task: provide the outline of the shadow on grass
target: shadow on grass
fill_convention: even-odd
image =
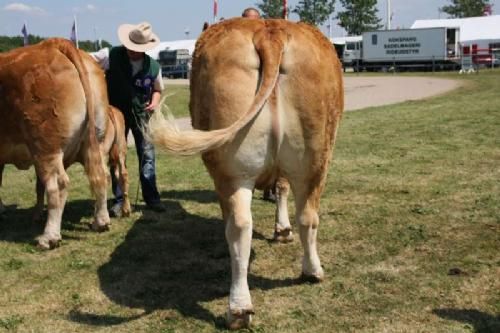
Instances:
[[[34,238],[43,233],[47,217],[45,211],[42,221],[33,221],[33,208],[17,208],[16,205],[6,206],[6,211],[0,215],[0,241],[35,244]],[[87,225],[80,223],[82,218],[87,218],[91,220],[93,216],[94,200],[69,200],[66,204],[64,210],[61,227],[61,231],[80,231],[89,230]],[[75,237],[63,236],[63,239],[78,239]]]
[[[125,318],[111,315],[97,315],[89,313],[85,313],[77,310],[71,310],[69,313],[69,319],[75,322],[88,325],[97,326],[112,326],[122,324],[134,320],[138,319],[147,314],[143,314]]]
[[[224,223],[219,219],[208,218],[190,214],[176,201],[167,200],[163,202],[167,209],[166,213],[159,214],[147,211],[133,225],[122,244],[117,247],[111,256],[109,262],[98,268],[98,273],[101,289],[110,300],[122,306],[143,309],[147,313],[160,309],[172,309],[178,311],[182,316],[204,321],[222,329],[225,322],[223,317],[216,316],[203,306],[203,303],[228,296],[230,281],[230,258],[224,234]],[[249,274],[249,283],[251,287],[266,290],[294,285],[300,283],[299,279],[272,280]],[[108,319],[97,320],[94,315],[90,322],[107,323]],[[190,198],[193,193],[187,193],[183,196]],[[75,320],[79,321],[79,316],[72,316]],[[194,193],[194,197],[199,199],[199,194]]]
[[[447,308],[445,309],[434,309],[433,313],[444,319],[449,319],[469,324],[473,327],[475,333],[491,333],[500,332],[500,316],[496,316],[492,315],[473,309],[451,309]]]
[[[176,200],[187,200],[194,201],[200,203],[218,203],[217,194],[212,190],[186,190],[184,191],[172,190],[170,191],[165,191],[161,192],[161,198]]]

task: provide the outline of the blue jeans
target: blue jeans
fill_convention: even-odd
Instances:
[[[154,205],[160,203],[160,196],[156,186],[155,163],[155,156],[153,144],[145,139],[141,130],[135,126],[131,128],[127,127],[125,131],[126,138],[130,129],[134,137],[137,156],[139,163],[139,171],[142,193],[144,202],[148,205]],[[113,168],[111,168],[112,187],[115,198],[115,203],[119,204],[123,203],[123,191],[120,187],[114,175]]]

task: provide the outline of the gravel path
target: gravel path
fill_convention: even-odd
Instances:
[[[370,107],[380,106],[398,103],[406,101],[422,99],[442,94],[452,90],[460,86],[460,81],[427,77],[392,77],[388,76],[378,77],[371,76],[367,77],[357,77],[349,76],[344,79],[345,97],[345,111],[352,111]],[[190,117],[177,119],[178,124],[181,129],[190,129]],[[179,79],[177,80],[165,80],[166,85],[189,85],[189,80]]]
[[[381,77],[373,76],[364,77],[360,76],[349,76],[344,78],[345,94],[345,111],[352,111],[372,107],[393,104],[411,100],[415,100],[422,99],[442,94],[452,90],[460,86],[460,81],[455,80],[426,77],[411,77],[385,76]],[[176,119],[180,129],[190,129],[190,117]],[[190,81],[183,79],[178,79],[174,80],[163,80],[168,85],[188,85]]]

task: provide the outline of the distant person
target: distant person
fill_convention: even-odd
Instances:
[[[142,195],[148,209],[158,212],[162,212],[166,210],[161,203],[156,183],[155,166],[155,156],[153,144],[145,139],[142,132],[142,128],[147,125],[152,114],[159,106],[162,91],[164,87],[161,72],[161,68],[158,62],[145,53],[157,46],[160,42],[158,36],[154,34],[151,26],[147,21],[137,25],[123,24],[118,28],[118,36],[122,45],[114,47],[110,50],[106,48],[91,54],[106,72],[106,77],[110,104],[118,108],[124,115],[126,124],[125,135],[131,130],[134,137],[136,151],[139,162],[140,181],[142,190]],[[117,182],[112,169],[111,174],[115,201],[110,210],[110,216],[121,217],[121,209],[125,194]]]
[[[255,19],[260,19],[261,17],[260,13],[256,8],[250,7],[248,8],[246,8],[242,13],[242,17],[246,18]]]

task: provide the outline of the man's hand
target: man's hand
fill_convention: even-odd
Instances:
[[[161,93],[158,91],[154,91],[152,95],[151,102],[145,107],[145,111],[146,111],[149,113],[153,113],[159,105],[159,104],[161,97]]]

